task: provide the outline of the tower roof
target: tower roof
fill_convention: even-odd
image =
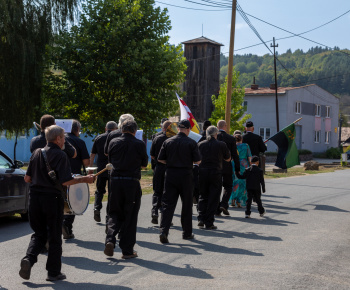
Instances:
[[[203,36],[201,36],[201,37],[194,39],[182,42],[182,44],[194,44],[209,43],[220,46],[223,46],[223,44],[216,42]]]

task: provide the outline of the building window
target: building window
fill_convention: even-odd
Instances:
[[[326,106],[326,118],[330,118],[330,114],[331,108],[330,106]]]
[[[270,128],[260,128],[260,136],[264,139],[262,140],[266,140],[266,139],[270,138],[271,134],[271,132]]]
[[[331,132],[330,131],[326,131],[328,132],[325,132],[325,143],[328,144],[330,143]]]
[[[321,131],[315,131],[315,135],[314,142],[316,143],[320,143],[320,139]]]
[[[301,114],[301,102],[296,102],[296,105],[295,110],[296,114]]]
[[[321,115],[321,105],[316,105],[315,108],[315,116],[320,117]]]
[[[247,101],[243,101],[242,105],[244,112],[247,112],[247,108],[248,102]]]

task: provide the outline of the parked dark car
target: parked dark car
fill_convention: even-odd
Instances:
[[[24,180],[25,171],[20,168],[23,167],[23,162],[19,161],[14,161],[10,159],[7,155],[0,150],[0,216],[12,215],[16,213],[20,213],[23,220],[28,220],[28,192],[29,186]]]

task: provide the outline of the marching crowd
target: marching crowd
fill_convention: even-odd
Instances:
[[[30,185],[29,214],[30,225],[34,231],[25,256],[21,261],[19,275],[24,279],[30,279],[31,269],[40,253],[49,252],[46,267],[48,274],[46,281],[54,281],[66,279],[66,275],[61,272],[62,239],[74,239],[73,229],[74,215],[62,215],[65,197],[64,186],[80,183],[93,183],[96,178],[92,171],[86,172],[85,168],[93,165],[96,158],[98,172],[105,168],[108,163],[112,164],[112,171],[97,175],[94,209],[94,221],[101,222],[102,198],[108,187],[108,201],[106,209],[106,233],[104,254],[112,257],[118,237],[123,260],[138,257],[135,249],[138,215],[141,203],[142,190],[140,185],[141,169],[148,165],[148,157],[145,143],[135,137],[138,125],[131,114],[122,114],[118,124],[112,120],[106,124],[105,133],[96,137],[90,155],[84,141],[78,138],[81,126],[77,119],[73,121],[71,133],[65,134],[63,129],[55,124],[54,116],[45,115],[40,119],[41,134],[32,139],[30,149],[32,154],[25,179]],[[213,231],[217,228],[214,224],[215,216],[229,215],[229,204],[239,207],[246,206],[245,217],[250,219],[252,200],[257,203],[260,216],[265,214],[261,199],[261,190],[265,192],[263,172],[259,167],[259,154],[267,149],[261,137],[253,133],[254,127],[251,121],[246,122],[245,135],[236,130],[233,136],[226,133],[226,122],[221,120],[213,127],[208,120],[204,124],[202,138],[197,142],[188,137],[192,127],[188,120],[182,120],[177,123],[177,134],[171,137],[167,131],[173,124],[164,117],[161,131],[153,136],[150,152],[153,172],[153,191],[151,211],[151,223],[160,225],[160,242],[164,244],[169,243],[168,237],[179,196],[182,203],[181,215],[182,235],[183,239],[193,239],[192,226],[193,204],[197,205],[198,219],[198,227]],[[85,175],[76,175],[81,173],[82,167]]]

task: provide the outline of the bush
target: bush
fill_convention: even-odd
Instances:
[[[299,151],[298,149],[299,155],[305,155],[312,154],[312,151],[305,149],[300,149]]]
[[[334,159],[339,159],[341,156],[341,150],[339,148],[335,148],[333,147],[328,149],[327,149],[325,153],[326,153],[327,158]]]

